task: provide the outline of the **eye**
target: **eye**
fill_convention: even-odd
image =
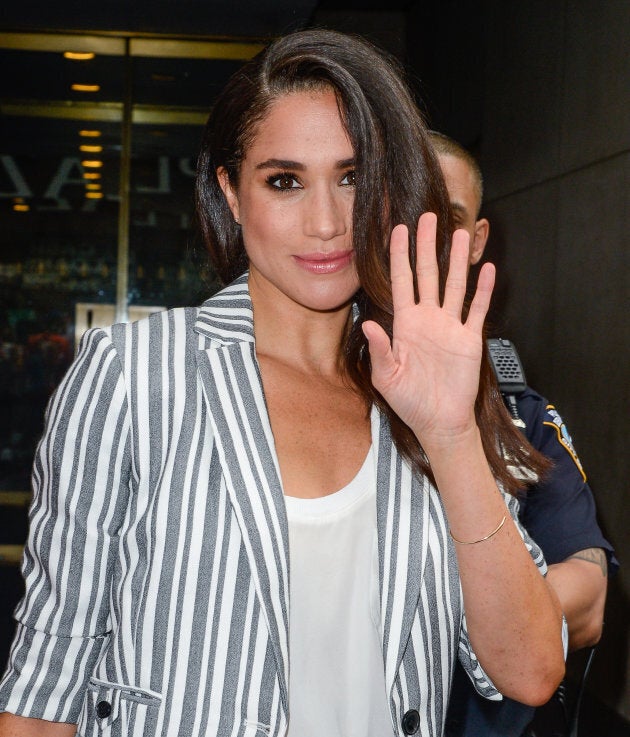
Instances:
[[[301,188],[301,185],[293,174],[286,173],[270,175],[267,179],[267,183],[274,188],[283,190],[287,190]]]
[[[356,175],[355,170],[349,170],[345,175],[339,183],[343,186],[355,186],[356,182]]]
[[[465,218],[459,209],[455,210],[451,210],[451,212],[453,223],[456,228],[460,228],[464,226],[463,225]]]

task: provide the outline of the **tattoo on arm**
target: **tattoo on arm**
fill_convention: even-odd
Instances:
[[[571,556],[569,556],[569,559],[573,558],[582,560],[593,563],[600,567],[603,576],[607,577],[607,560],[605,552],[600,548],[589,548],[577,552]]]

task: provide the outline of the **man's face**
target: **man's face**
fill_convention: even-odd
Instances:
[[[451,155],[439,154],[438,159],[445,181],[449,196],[455,227],[465,229],[470,235],[470,264],[476,264],[482,256],[488,236],[489,228],[488,221],[484,219],[476,220],[480,206],[479,193],[474,174],[465,160]]]

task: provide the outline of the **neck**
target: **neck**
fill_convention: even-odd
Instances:
[[[312,310],[279,294],[269,295],[250,278],[249,286],[253,309],[257,356],[279,360],[305,372],[331,376],[339,374],[339,358],[342,341],[350,318],[351,304],[347,303],[337,309],[329,311]]]

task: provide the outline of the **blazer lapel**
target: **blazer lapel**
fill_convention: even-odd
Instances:
[[[377,522],[381,603],[381,623],[387,694],[391,695],[417,610],[426,562],[429,519],[429,491],[427,482],[411,472],[409,465],[398,453],[392,441],[389,423],[375,409],[372,414],[372,440],[376,444],[377,504]]]
[[[228,490],[244,541],[255,586],[268,627],[277,663],[282,699],[287,706],[289,570],[288,561],[288,525],[278,462],[264,397],[255,351],[252,308],[245,275],[203,305],[195,327],[204,338],[205,347],[197,353],[198,369]],[[394,447],[388,421],[374,408],[372,414],[372,441],[375,446],[377,489],[377,523],[381,604],[381,627],[387,691],[391,695],[417,610],[427,557],[430,494],[428,482],[416,476]]]
[[[227,488],[240,528],[254,583],[268,628],[276,660],[282,700],[287,707],[289,574],[288,565],[288,526],[278,462],[255,353],[252,312],[245,275],[203,305],[195,329],[211,341],[211,347],[197,352],[197,365]]]

